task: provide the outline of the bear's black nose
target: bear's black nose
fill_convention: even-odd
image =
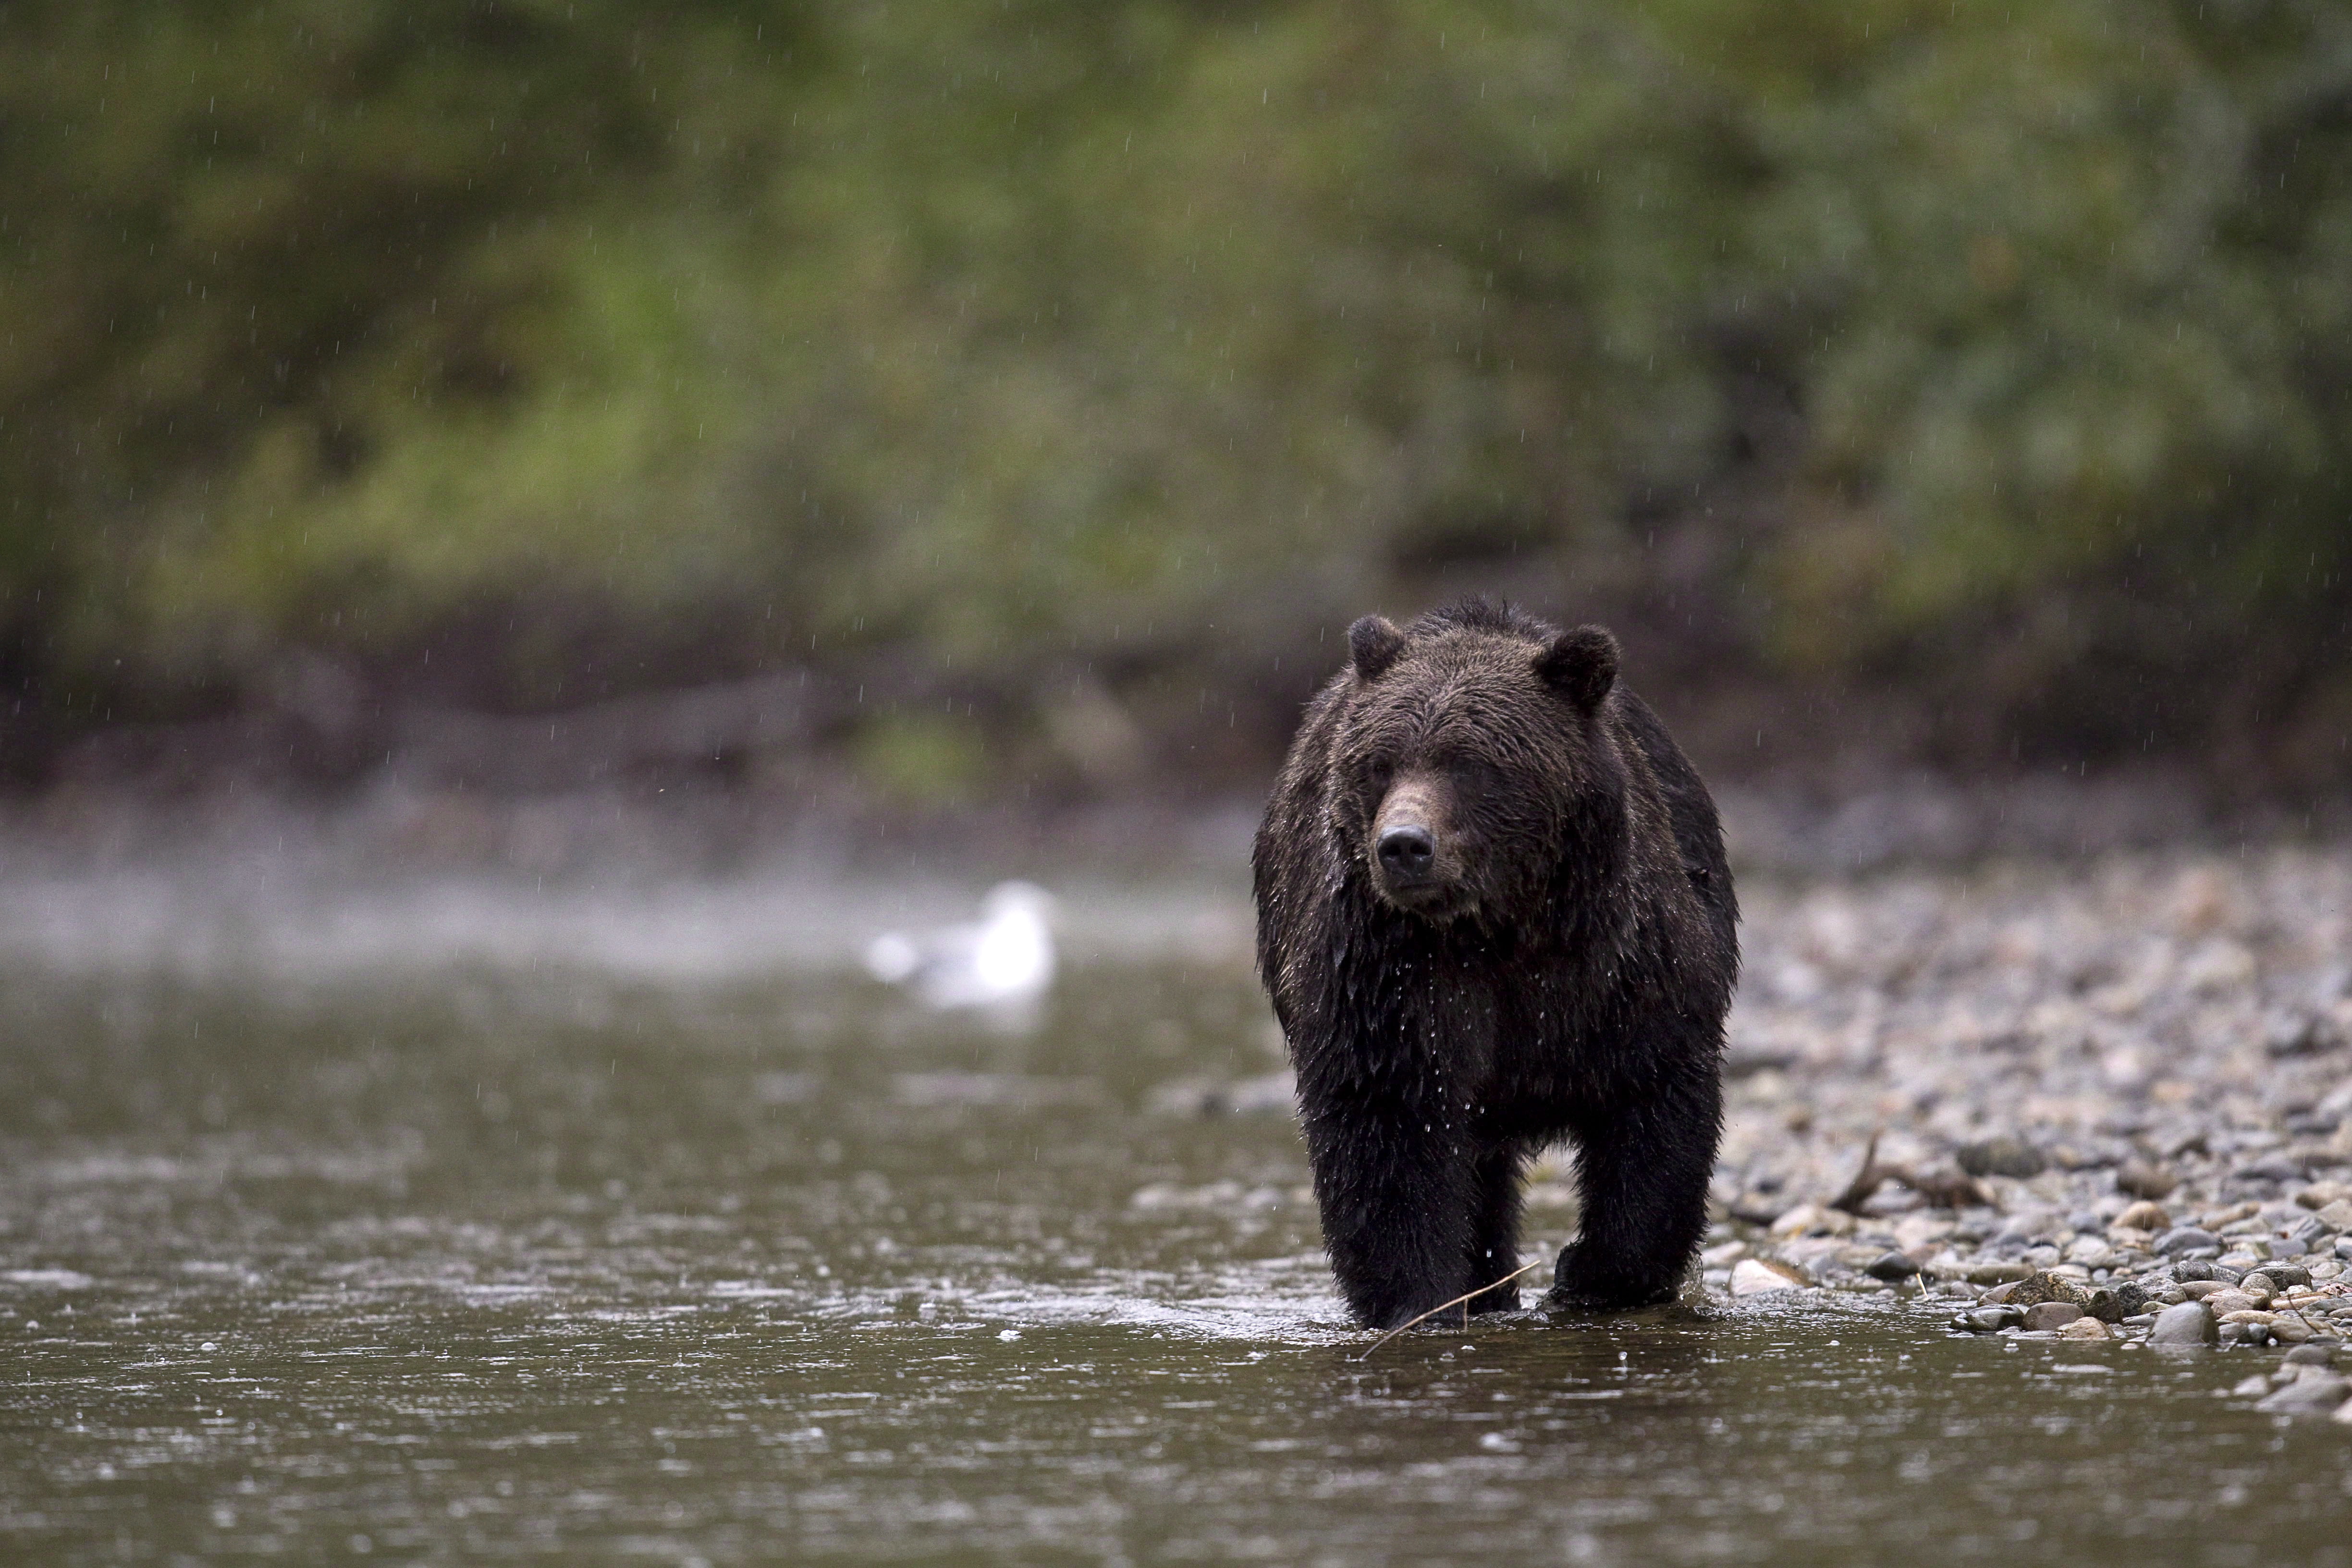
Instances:
[[[1378,838],[1377,852],[1382,868],[1391,878],[1402,880],[1418,880],[1429,875],[1433,862],[1435,847],[1433,836],[1426,828],[1415,826],[1402,826],[1388,828]]]

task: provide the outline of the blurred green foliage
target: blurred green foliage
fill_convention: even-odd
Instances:
[[[1328,661],[1312,634],[1444,591],[1498,585],[1569,613],[1680,595],[1706,611],[1712,647],[1778,676],[1908,682],[1980,752],[2033,721],[2068,745],[2111,752],[2266,722],[2326,769],[2352,718],[2344,620],[2352,426],[2352,9],[2326,0],[1862,0],[1830,7],[1748,0],[1144,0],[656,5],[635,0],[0,0],[0,605],[10,678],[50,710],[170,711],[240,700],[292,648],[434,680],[470,700],[511,705],[806,661],[992,696],[1000,731],[1088,669],[1142,711],[1210,715],[1270,683],[1286,700]],[[868,746],[913,789],[963,788],[966,740],[891,730]]]

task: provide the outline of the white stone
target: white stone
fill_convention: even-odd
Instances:
[[[1731,1270],[1730,1288],[1735,1298],[1800,1289],[1801,1283],[1779,1268],[1757,1258],[1747,1258],[1739,1261]]]

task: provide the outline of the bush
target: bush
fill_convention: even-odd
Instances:
[[[1227,723],[1263,754],[1347,618],[1476,586],[1654,622],[1707,669],[1906,691],[1951,759],[2108,755],[2230,739],[2309,779],[2338,770],[2352,711],[2344,621],[2352,16],[2287,3],[1856,4],[1176,3],[833,5],[103,2],[0,5],[1,614],[19,704],[50,716],[187,711],[251,700],[294,650],[344,659],[382,689],[510,708],[796,663],[974,700],[995,746],[1047,737],[1072,681],[1154,729]]]

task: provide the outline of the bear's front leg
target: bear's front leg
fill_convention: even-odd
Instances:
[[[1473,1225],[1468,1265],[1472,1286],[1503,1279],[1518,1268],[1517,1241],[1523,1198],[1521,1181],[1524,1155],[1517,1143],[1507,1143],[1485,1149],[1475,1163],[1476,1209]],[[1473,1314],[1513,1310],[1520,1304],[1517,1279],[1482,1291],[1469,1304]]]
[[[1583,1121],[1576,1128],[1581,1212],[1580,1236],[1560,1253],[1550,1303],[1573,1307],[1628,1308],[1673,1300],[1706,1230],[1706,1194],[1720,1130],[1720,1086],[1714,1074],[1695,1072],[1651,1100]]]
[[[1354,1315],[1370,1328],[1393,1329],[1486,1281],[1468,1278],[1475,1194],[1474,1162],[1460,1128],[1448,1125],[1433,1109],[1394,1102],[1376,1105],[1325,1106],[1310,1110],[1304,1121],[1326,1247],[1341,1293]]]

